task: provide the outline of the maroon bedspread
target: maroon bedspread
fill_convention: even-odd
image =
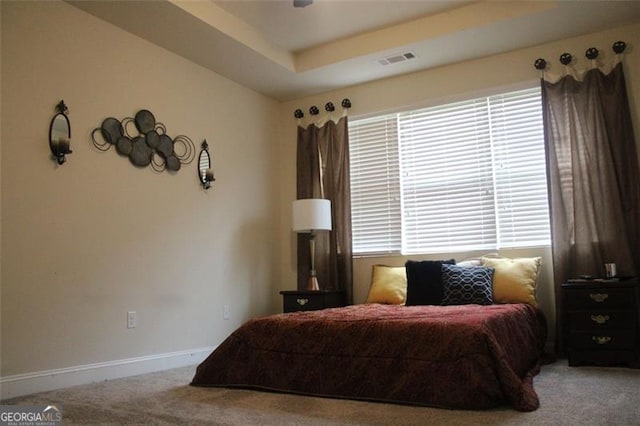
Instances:
[[[407,306],[364,304],[318,311],[281,314],[250,320],[231,335],[198,367],[191,385],[203,386],[246,387],[321,396],[414,404],[459,409],[484,409],[508,404],[519,411],[532,411],[539,407],[539,401],[533,387],[533,376],[538,373],[546,334],[546,323],[540,311],[526,304],[442,306]]]

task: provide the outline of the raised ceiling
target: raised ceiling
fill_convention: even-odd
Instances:
[[[290,100],[351,85],[517,49],[592,32],[640,20],[640,1],[477,1],[315,0],[311,6],[294,9],[292,0],[226,1],[200,0],[162,0],[96,1],[68,0],[70,4],[241,84],[280,101]],[[399,60],[406,52],[415,57],[409,60]]]

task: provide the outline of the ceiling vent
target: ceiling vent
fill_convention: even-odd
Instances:
[[[416,57],[415,53],[411,52],[406,52],[406,53],[394,55],[379,59],[377,61],[379,64],[384,66],[397,63],[403,62],[409,60],[415,59]]]

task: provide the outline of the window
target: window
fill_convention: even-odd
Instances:
[[[349,127],[351,166],[351,187],[354,254],[391,253],[431,253],[548,245],[550,241],[544,145],[540,88],[535,88],[417,110],[351,121]]]

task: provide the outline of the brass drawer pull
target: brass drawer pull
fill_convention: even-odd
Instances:
[[[609,296],[608,294],[604,293],[590,293],[590,298],[594,301],[600,303],[606,300]]]
[[[298,305],[302,306],[306,305],[309,301],[309,299],[305,298],[300,298],[296,299],[296,301],[298,304]]]
[[[607,322],[610,318],[608,315],[591,315],[591,320],[597,323],[598,324],[603,324]]]
[[[611,341],[611,337],[607,336],[592,336],[592,339],[596,344],[601,345],[609,343]]]

